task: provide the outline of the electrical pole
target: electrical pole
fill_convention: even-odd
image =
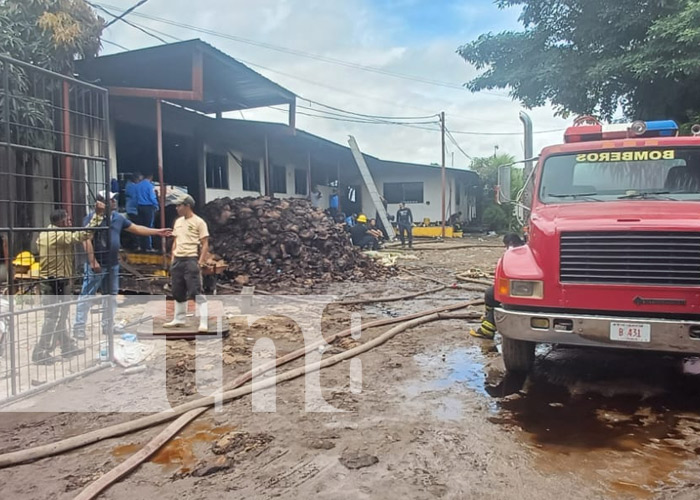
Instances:
[[[445,116],[445,112],[441,112],[440,116],[441,128],[441,140],[442,146],[441,159],[442,157],[441,166],[442,188],[442,239],[446,237],[445,227],[446,217],[446,172],[445,157],[446,153],[445,144],[445,135],[446,129]]]

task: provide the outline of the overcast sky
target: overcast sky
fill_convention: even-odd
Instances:
[[[483,33],[521,29],[517,21],[521,9],[498,10],[491,0],[199,0],[149,0],[127,18],[138,24],[174,37],[166,40],[200,38],[241,61],[249,63],[250,67],[300,96],[299,106],[310,106],[304,98],[358,113],[386,116],[425,116],[445,111],[447,125],[464,151],[473,157],[493,154],[496,145],[499,151],[523,158],[522,127],[517,115],[522,106],[508,98],[505,89],[474,94],[459,87],[478,73],[455,53],[458,47]],[[440,163],[440,135],[436,124],[418,125],[435,131],[398,126],[350,123],[298,115],[297,122],[299,128],[346,145],[348,135],[354,135],[364,152],[389,160],[425,163]],[[139,17],[139,13],[297,51],[309,56],[323,56],[410,77],[400,78],[321,61],[313,57],[295,55]],[[529,111],[534,123],[536,152],[544,145],[561,142],[568,121],[554,117],[551,108],[545,107]],[[109,41],[132,50],[161,43],[120,21],[106,30],[103,54],[123,51]],[[232,114],[234,118],[286,122],[286,114],[273,108]],[[470,161],[448,141],[447,164],[460,168],[466,167]],[[136,0],[100,0],[99,4],[119,13],[134,4]],[[441,84],[421,83],[414,79],[430,80]],[[484,135],[504,132],[513,135]]]

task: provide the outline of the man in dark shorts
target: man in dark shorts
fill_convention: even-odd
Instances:
[[[187,303],[188,299],[195,299],[199,308],[199,323],[198,332],[203,333],[208,332],[208,305],[205,297],[202,293],[202,281],[201,268],[205,267],[209,254],[209,247],[208,242],[209,234],[206,222],[194,213],[195,200],[189,195],[177,202],[177,212],[180,217],[175,222],[173,229],[174,243],[171,251],[172,255],[171,271],[172,291],[175,302],[175,314],[173,320],[164,324],[164,328],[174,328],[184,326],[186,317]]]

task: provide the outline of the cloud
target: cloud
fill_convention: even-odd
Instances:
[[[444,26],[433,26],[429,32],[415,24],[421,19],[414,11],[409,17],[404,9],[425,9],[425,2],[417,0],[384,0],[381,6],[371,0],[322,1],[318,0],[210,0],[196,5],[184,0],[151,0],[138,11],[216,31],[367,66],[374,66],[388,72],[450,84],[446,86],[421,83],[408,78],[394,77],[337,65],[202,34],[133,16],[129,20],[183,39],[201,38],[234,57],[270,69],[252,68],[303,97],[359,113],[387,116],[424,116],[446,111],[447,127],[456,132],[492,133],[507,132],[516,133],[523,130],[517,116],[522,107],[508,99],[504,90],[474,94],[458,87],[478,73],[455,53],[457,47],[484,32],[516,27],[516,13],[499,11],[490,1],[446,2]],[[346,145],[348,135],[354,135],[364,151],[388,160],[430,163],[440,161],[440,135],[435,124],[418,125],[435,130],[339,122],[299,115],[297,127]],[[461,148],[473,157],[491,155],[496,144],[502,152],[522,157],[522,137],[518,135],[491,136],[455,134]],[[104,38],[131,48],[155,45],[156,41],[122,23],[118,23],[107,31]],[[531,112],[536,132],[564,128],[567,123],[552,116],[551,108],[540,108]],[[286,113],[270,109],[243,111],[246,119],[286,121]],[[536,135],[535,149],[561,141],[563,132]],[[455,153],[455,166],[466,167],[469,161],[448,141],[448,150]],[[132,4],[132,0],[118,0],[122,12]],[[461,29],[449,31],[455,23],[457,17]],[[302,98],[298,104],[308,106]]]

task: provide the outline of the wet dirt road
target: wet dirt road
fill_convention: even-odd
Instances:
[[[348,361],[321,372],[324,400],[340,411],[324,413],[306,411],[303,378],[278,386],[276,413],[253,413],[249,397],[224,407],[220,412],[208,412],[148,462],[103,495],[106,499],[157,498],[419,498],[540,499],[640,498],[691,499],[700,497],[700,486],[696,485],[700,447],[700,379],[683,374],[678,359],[657,355],[574,349],[540,348],[534,372],[526,379],[500,379],[499,356],[492,343],[470,339],[463,319],[431,323],[400,334],[388,343],[362,355],[362,391],[351,391]],[[106,441],[85,449],[0,472],[0,490],[6,498],[73,498],[88,482],[120,463],[159,431],[154,429],[132,436]],[[0,414],[0,449],[16,449],[45,442],[129,417],[124,415],[93,415]],[[466,292],[447,290],[427,299],[362,307],[363,313],[370,317],[404,314],[443,305]],[[423,255],[422,264],[434,276],[446,279],[454,266],[471,267],[475,256]],[[124,381],[108,371],[89,383],[111,387]],[[267,329],[262,333],[292,344],[289,328],[283,333]],[[382,290],[390,294],[408,283],[382,284]],[[353,346],[334,346],[328,354]],[[494,256],[484,255],[484,267]],[[369,332],[365,341],[379,332]]]

